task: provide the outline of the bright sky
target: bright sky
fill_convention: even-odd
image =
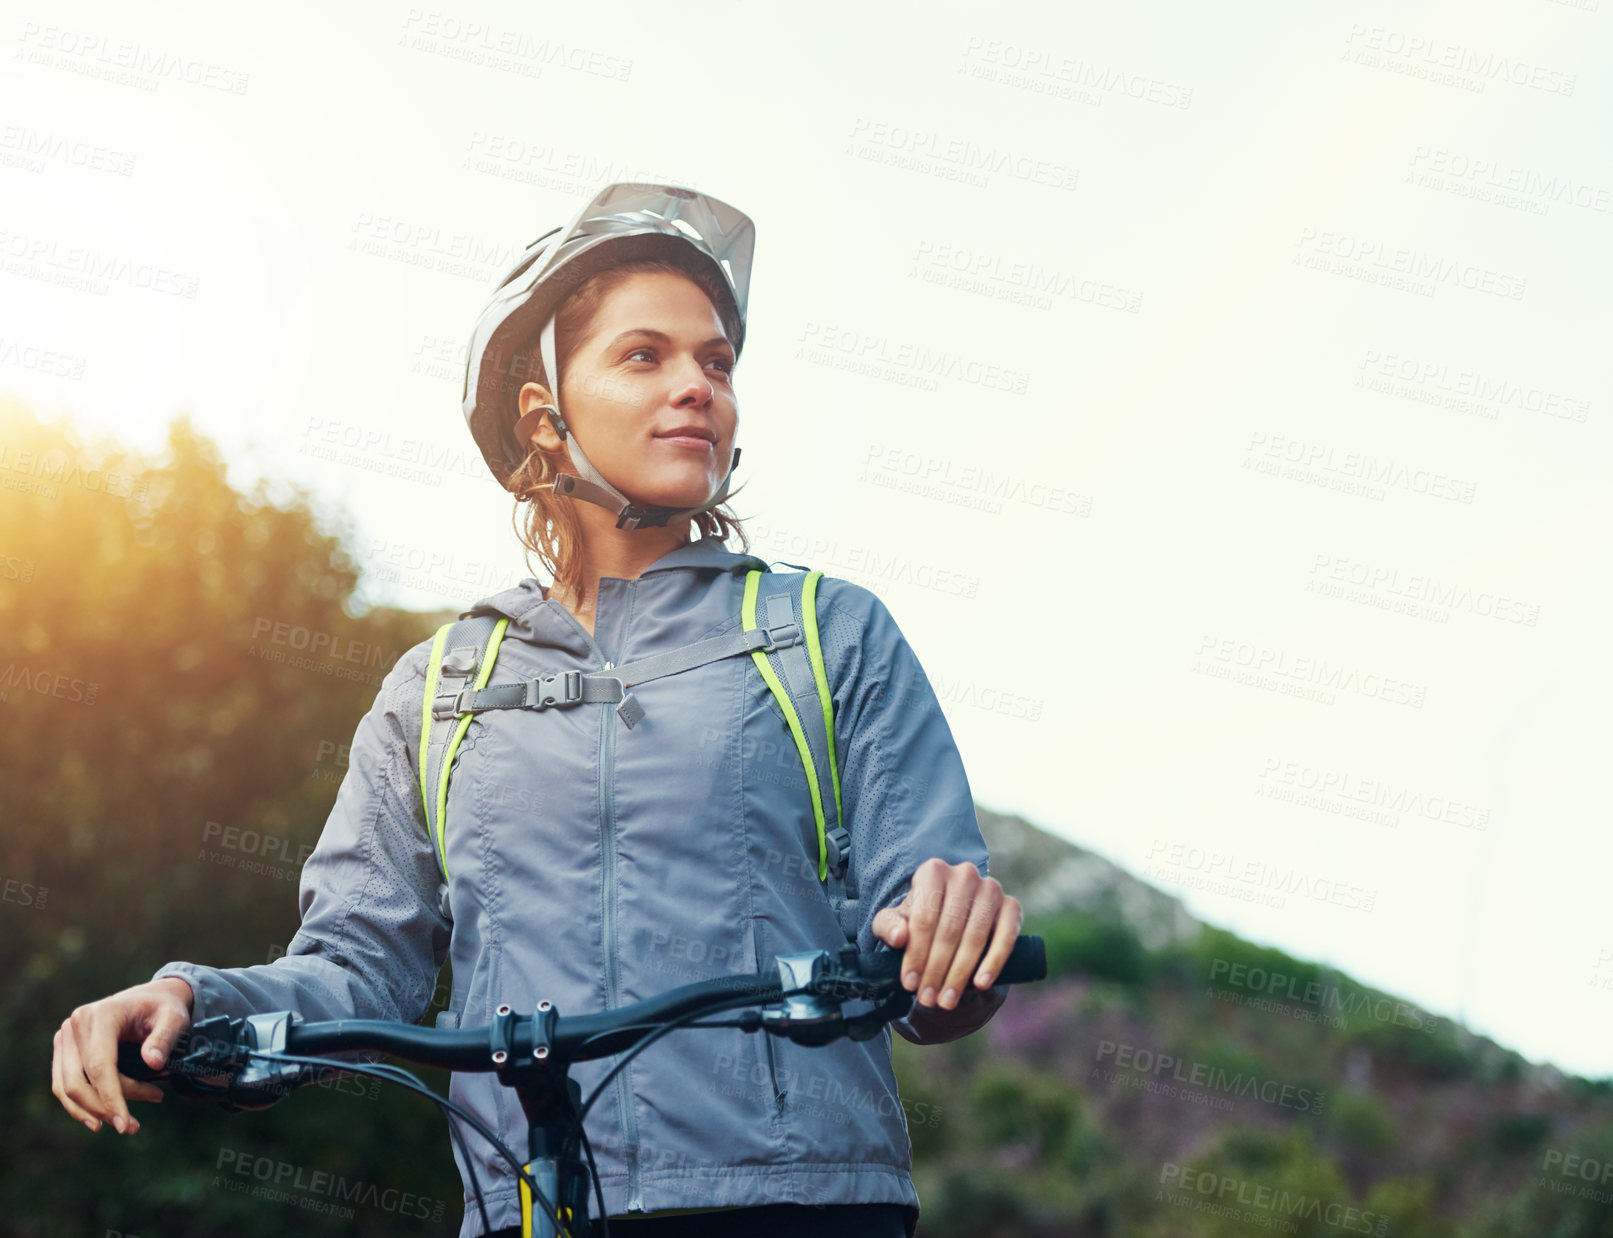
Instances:
[[[252,16],[214,4],[13,6],[0,29],[0,388],[152,448],[182,409],[223,445],[238,485],[262,475],[301,482],[351,514],[372,601],[459,608],[527,574],[505,497],[476,454],[459,409],[463,342],[507,258],[610,180],[669,178],[734,202],[758,221],[750,332],[739,373],[743,495],[758,553],[868,584],[888,602],[940,692],[980,802],[1030,819],[1181,893],[1201,918],[1334,965],[1566,1070],[1613,1074],[1613,928],[1604,911],[1613,840],[1606,800],[1613,503],[1608,496],[1613,13],[1601,0],[1212,6],[1172,1],[1130,5],[818,4],[799,22],[761,5],[293,4]]]

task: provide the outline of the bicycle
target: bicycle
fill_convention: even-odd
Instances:
[[[294,1011],[201,1020],[182,1035],[162,1068],[147,1066],[133,1042],[119,1045],[118,1069],[132,1079],[166,1082],[176,1095],[217,1102],[231,1112],[268,1108],[300,1086],[342,1074],[370,1074],[420,1092],[440,1106],[469,1171],[484,1233],[492,1230],[473,1162],[454,1116],[487,1139],[519,1178],[522,1238],[609,1238],[609,1224],[593,1154],[582,1124],[589,1110],[630,1059],[669,1032],[685,1027],[732,1027],[778,1035],[813,1048],[846,1036],[861,1041],[879,1034],[882,1025],[910,1013],[914,996],[898,983],[902,952],[884,947],[864,955],[847,943],[834,958],[826,949],[778,955],[778,975],[727,976],[690,984],[615,1010],[562,1018],[549,1000],[539,1000],[532,1015],[518,1015],[507,1003],[498,1007],[491,1025],[446,1030],[372,1019],[302,1022]],[[516,1093],[528,1121],[528,1157],[519,1159],[485,1123],[402,1068],[388,1063],[358,1063],[320,1055],[376,1051],[459,1072],[492,1072]],[[1025,983],[1046,978],[1045,948],[1041,937],[1020,935],[995,984]],[[568,1076],[573,1063],[622,1054],[584,1103],[579,1084]],[[694,1021],[729,1009],[744,1010],[735,1021]],[[600,1211],[598,1228],[589,1216],[589,1182]],[[848,1017],[844,1003],[867,1002],[874,1008]]]

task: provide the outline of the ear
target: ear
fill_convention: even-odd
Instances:
[[[518,396],[518,408],[521,415],[515,427],[515,435],[519,443],[528,450],[535,445],[552,452],[561,449],[562,440],[554,428],[547,407],[553,403],[551,395],[543,385],[534,382],[523,385]]]

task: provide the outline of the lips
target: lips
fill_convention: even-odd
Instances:
[[[714,432],[703,426],[691,424],[678,427],[656,435],[659,438],[699,439],[712,444],[716,443]]]

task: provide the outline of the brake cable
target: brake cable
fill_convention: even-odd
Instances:
[[[444,1112],[445,1120],[455,1116],[473,1126],[507,1162],[537,1200],[558,1234],[566,1232],[556,1210],[517,1156],[480,1118],[457,1103],[433,1091],[409,1071],[392,1063],[359,1064],[326,1057],[309,1056],[244,1048],[244,1055],[266,1061],[323,1068],[378,1077],[398,1084],[433,1101]],[[703,1025],[694,1021],[725,1010],[754,1004],[754,996],[729,997],[698,1010],[656,1023],[631,1024],[594,1034],[579,1042],[578,1049],[599,1038],[639,1028],[651,1029],[649,1033],[624,1051],[572,1121],[566,1144],[577,1141],[585,1153],[603,1228],[602,1238],[609,1238],[609,1224],[593,1152],[583,1124],[585,1116],[618,1071],[641,1052],[670,1031]],[[461,1131],[448,1119],[449,1130],[465,1159],[484,1230],[492,1232],[483,1193]],[[744,1027],[746,1019],[705,1025]],[[785,991],[780,998],[805,993],[807,989]],[[220,1095],[229,1096],[228,1086],[216,1090]],[[751,1030],[763,1030],[759,1024]]]
[[[418,1092],[434,1102],[448,1115],[458,1116],[479,1132],[512,1167],[518,1177],[525,1179],[560,1234],[564,1232],[557,1215],[522,1164],[508,1147],[477,1115],[455,1102],[434,1092],[410,1072],[391,1063],[365,1064],[349,1063],[333,1058],[287,1054],[282,1052],[244,1049],[245,1056],[307,1066],[332,1067],[353,1073],[377,1076]],[[484,1196],[475,1174],[474,1163],[463,1141],[463,1135],[449,1121],[450,1134],[457,1137],[471,1175],[473,1188],[485,1229],[490,1233],[492,1228],[486,1213]]]

